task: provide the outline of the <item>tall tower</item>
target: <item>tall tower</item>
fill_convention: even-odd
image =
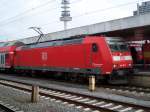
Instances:
[[[62,8],[60,20],[61,21],[65,22],[64,23],[64,30],[68,29],[67,28],[67,22],[72,20],[72,16],[71,18],[70,13],[69,7],[70,9],[69,4],[70,4],[69,0],[62,0],[61,5],[62,3],[62,7],[60,8]]]

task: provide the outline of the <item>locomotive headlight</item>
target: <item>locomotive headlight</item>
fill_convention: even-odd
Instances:
[[[115,64],[112,66],[115,68],[118,66]]]
[[[14,54],[14,52],[9,52],[9,54]]]

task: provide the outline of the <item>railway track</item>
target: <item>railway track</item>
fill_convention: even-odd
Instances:
[[[25,112],[23,111],[22,111],[15,107],[8,104],[9,103],[5,103],[1,101],[0,102],[0,112]]]
[[[139,87],[135,86],[121,86],[118,88],[123,89],[127,89],[127,90],[141,92],[150,93],[150,88]]]
[[[127,93],[136,94],[141,95],[145,95],[150,97],[150,88],[139,87],[135,86],[114,86],[108,85],[110,86],[106,85],[108,86],[104,85],[103,86],[99,86],[99,87],[104,89],[118,92]]]
[[[130,86],[124,85],[120,86],[116,85],[118,86],[109,85],[99,84],[98,82],[97,87],[97,89],[101,88],[103,89],[117,93],[122,93],[122,96],[124,93],[126,97],[127,94],[134,95],[133,97],[140,96],[145,96],[150,97],[150,88],[146,87],[148,88],[144,87]],[[67,83],[66,84],[65,80],[62,80],[56,81],[50,78],[47,80],[46,81],[52,80],[50,81],[55,81],[56,84],[58,82],[60,84],[67,85]],[[72,82],[70,81],[68,84],[70,86],[70,84],[81,85],[81,84],[84,85],[86,84],[84,83],[78,83],[80,84]],[[18,78],[18,75],[16,75],[12,77],[17,78]],[[6,78],[6,75],[8,75],[8,74],[4,74]],[[24,77],[27,78],[31,78],[29,77]],[[130,95],[129,97],[131,97]]]
[[[102,98],[91,96],[83,94],[76,93],[62,90],[55,89],[53,88],[49,88],[40,86],[40,93],[41,97],[45,97],[50,98],[56,101],[62,101],[68,103],[68,105],[75,105],[79,108],[86,108],[87,111],[88,109],[93,111],[106,112],[150,112],[150,108],[141,105],[125,103],[123,102],[110,100]],[[31,84],[17,82],[15,81],[8,81],[0,80],[0,84],[2,85],[11,87],[16,89],[25,91],[30,92],[31,92]]]

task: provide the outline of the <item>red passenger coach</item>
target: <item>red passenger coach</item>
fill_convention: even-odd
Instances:
[[[134,65],[142,64],[143,62],[143,51],[142,47],[143,45],[143,41],[130,41],[132,42],[128,42],[128,43],[131,53],[133,60]]]
[[[144,45],[143,46],[143,54],[144,60],[144,64],[150,64],[150,41],[146,40]]]
[[[0,68],[4,70],[5,69],[12,68],[14,63],[14,55],[16,47],[20,46],[21,45],[25,45],[23,43],[18,41],[13,41],[15,42],[11,42],[1,43],[0,46]]]
[[[78,37],[65,39],[56,40],[34,44],[27,45],[18,47],[16,49],[14,60],[14,68],[18,70],[22,69],[23,70],[30,70],[34,71],[38,70],[43,71],[69,72],[83,74],[87,77],[89,73],[91,75],[95,75],[98,77],[107,77],[110,81],[114,81],[117,82],[116,79],[119,80],[127,82],[121,77],[127,76],[124,74],[127,74],[132,67],[132,60],[131,55],[127,46],[121,39],[110,38],[99,36],[83,36],[79,38],[76,38]],[[75,74],[71,74],[69,75],[73,75]]]

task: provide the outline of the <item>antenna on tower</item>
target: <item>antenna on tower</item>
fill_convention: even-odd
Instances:
[[[61,21],[65,22],[64,23],[64,30],[68,29],[67,28],[67,22],[72,20],[72,16],[71,18],[70,13],[69,7],[70,9],[69,4],[70,4],[69,0],[62,0],[61,5],[62,3],[62,7],[61,7],[63,10],[61,12],[60,22]]]

